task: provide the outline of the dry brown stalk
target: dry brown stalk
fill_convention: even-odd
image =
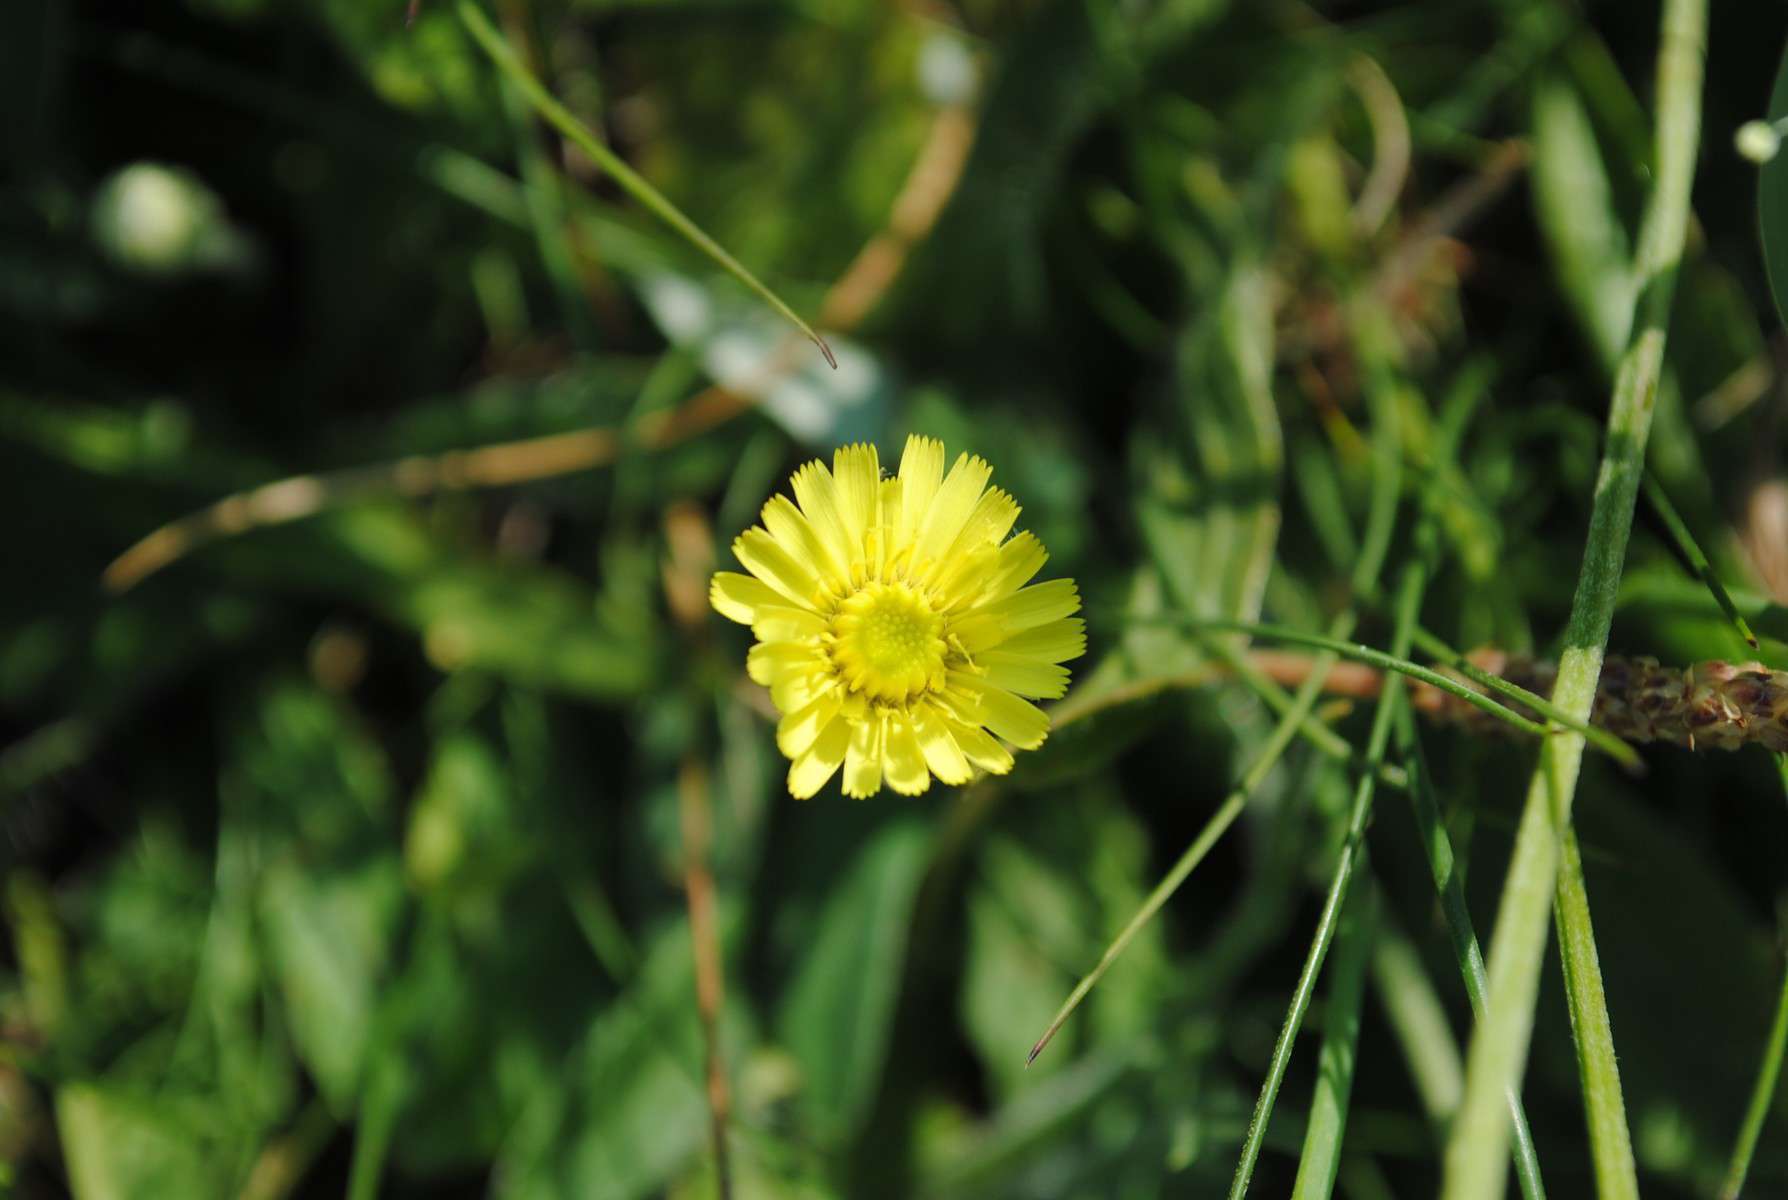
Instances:
[[[263,527],[297,520],[374,495],[422,496],[436,491],[515,485],[610,465],[627,449],[660,450],[697,436],[751,409],[757,397],[711,385],[671,410],[646,415],[628,429],[594,428],[385,463],[296,476],[237,493],[157,528],[129,548],[107,567],[101,579],[109,591],[121,592],[206,544]],[[975,119],[969,109],[952,105],[940,109],[892,207],[887,225],[865,245],[821,301],[821,326],[839,332],[849,332],[884,298],[904,267],[912,248],[929,234],[961,178],[975,134]],[[793,369],[805,340],[791,334],[771,357],[760,388]]]
[[[1604,663],[1591,718],[1593,724],[1631,742],[1665,742],[1691,749],[1734,749],[1754,743],[1775,751],[1788,750],[1788,672],[1771,670],[1759,662],[1732,664],[1716,660],[1697,663],[1681,669],[1663,666],[1655,658],[1608,656]],[[1509,726],[1482,710],[1426,684],[1412,688],[1413,704],[1430,718],[1476,733],[1504,732]],[[1468,656],[1476,666],[1539,695],[1550,695],[1557,672],[1552,662],[1495,650],[1479,650]],[[1518,704],[1510,705],[1523,714],[1541,720]],[[1455,676],[1474,690],[1483,690],[1462,676]]]

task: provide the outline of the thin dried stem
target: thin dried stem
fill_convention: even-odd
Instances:
[[[434,456],[412,456],[392,462],[296,476],[237,493],[154,530],[115,559],[101,576],[106,589],[118,594],[207,544],[258,529],[302,519],[358,500],[389,495],[416,497],[439,491],[517,485],[611,465],[626,449],[662,450],[717,427],[753,408],[757,396],[712,385],[670,410],[645,415],[626,429],[596,428],[496,444]],[[843,333],[854,329],[885,297],[903,270],[913,247],[927,238],[961,178],[975,134],[974,114],[959,105],[940,109],[892,207],[887,225],[864,246],[821,301],[821,326]],[[795,368],[803,339],[791,334],[770,358],[760,387],[766,387]]]
[[[705,1049],[706,1095],[710,1113],[711,1139],[720,1197],[725,1200],[732,1194],[727,1132],[730,1115],[730,1095],[722,1052],[719,1024],[724,1002],[724,975],[714,913],[714,884],[706,862],[711,829],[707,772],[697,759],[686,758],[679,771],[679,807],[684,856],[684,878],[694,954],[697,1004],[703,1030]]]

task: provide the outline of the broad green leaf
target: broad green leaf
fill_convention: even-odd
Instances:
[[[928,842],[923,826],[912,820],[892,819],[862,846],[824,901],[812,939],[805,949],[777,1018],[778,1035],[799,1061],[804,1076],[802,1100],[815,1129],[833,1137],[844,1138],[854,1131],[880,1080],[905,957],[913,903],[925,866]]]
[[[578,1048],[563,1061],[557,1085],[533,1097],[514,1124],[511,1136],[496,1159],[496,1194],[504,1200],[544,1200],[598,1195],[624,1200],[656,1194],[700,1151],[709,1130],[703,1079],[703,1043],[695,999],[692,949],[686,924],[679,920],[661,932],[651,945],[636,981],[626,992],[598,1010]],[[730,1020],[721,1026],[730,1057],[749,1044],[746,1024]],[[724,903],[719,914],[723,934],[736,923]]]
[[[69,1083],[56,1091],[55,1109],[70,1186],[76,1200],[161,1200],[166,1197],[223,1195],[231,1191],[232,1169],[229,1160],[217,1154],[208,1129],[215,1117],[204,1105],[185,1098],[171,1100],[165,1093],[135,1093],[101,1083]]]
[[[260,919],[297,1051],[334,1110],[344,1117],[354,1109],[382,983],[391,968],[391,940],[403,890],[401,867],[394,854],[351,868],[308,870],[292,859],[283,859],[267,868],[261,881]]]

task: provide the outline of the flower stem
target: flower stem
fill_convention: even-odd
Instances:
[[[1738,1200],[1747,1176],[1752,1158],[1774,1096],[1788,1040],[1788,969],[1785,969],[1776,1011],[1753,1090],[1720,1194],[1720,1200]],[[1778,765],[1785,787],[1788,791],[1788,754],[1777,754]]]

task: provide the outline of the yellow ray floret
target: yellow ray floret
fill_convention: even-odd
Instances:
[[[854,444],[837,450],[830,470],[817,459],[794,472],[793,499],[777,495],[764,506],[761,523],[734,541],[734,555],[750,574],[718,572],[710,585],[712,606],[727,619],[751,626],[758,641],[746,659],[749,677],[768,688],[778,712],[777,745],[791,761],[787,786],[798,799],[812,796],[841,770],[844,793],[865,798],[886,785],[905,795],[925,792],[934,778],[958,786],[980,771],[1003,775],[1014,765],[1010,747],[1035,750],[1048,735],[1049,718],[1029,700],[1061,697],[1070,677],[1062,663],[1084,653],[1086,641],[1075,585],[1066,579],[1027,586],[1048,557],[1029,532],[1007,538],[1021,510],[1009,494],[988,486],[992,469],[978,457],[962,454],[946,473],[943,443],[919,436],[908,438],[896,476],[884,480],[875,446]]]

